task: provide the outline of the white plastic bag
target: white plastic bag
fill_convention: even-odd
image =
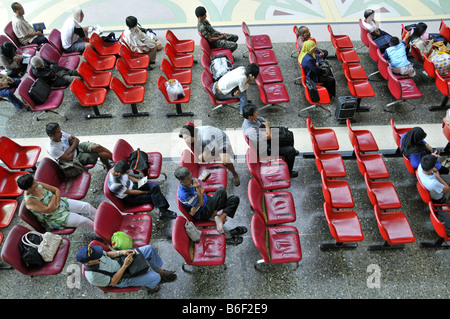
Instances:
[[[168,97],[170,101],[174,101],[182,98],[185,96],[183,88],[181,84],[178,80],[174,79],[170,79],[164,83],[167,91]]]

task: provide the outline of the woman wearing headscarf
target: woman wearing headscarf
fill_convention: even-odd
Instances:
[[[400,143],[401,147],[401,151],[403,155],[409,159],[411,166],[416,170],[421,162],[421,158],[426,155],[431,154],[438,157],[438,151],[433,149],[430,145],[426,143],[425,139],[427,135],[422,128],[418,127],[414,127],[406,133],[402,135]],[[441,174],[448,174],[449,170],[445,167],[441,165],[439,161],[436,161],[436,169],[438,169]]]
[[[334,77],[327,75],[321,74],[320,64],[317,60],[315,53],[317,49],[316,43],[312,40],[308,40],[303,43],[302,49],[299,55],[298,60],[305,72],[306,76],[315,82],[323,83],[323,85],[327,90],[330,97],[331,98],[335,97],[336,93],[336,83]]]

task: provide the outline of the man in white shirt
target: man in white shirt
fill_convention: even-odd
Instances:
[[[440,175],[439,171],[435,168],[437,157],[433,154],[422,157],[421,162],[418,168],[418,176],[420,180],[424,187],[428,190],[433,201],[439,203],[450,203],[450,175]]]
[[[245,67],[241,66],[236,68],[222,76],[219,80],[214,83],[212,89],[214,93],[216,98],[220,100],[225,100],[234,98],[238,98],[240,101],[240,111],[242,112],[243,107],[249,103],[247,96],[247,90],[254,79],[258,76],[259,72],[259,67],[256,63],[252,63]]]
[[[69,17],[64,23],[61,30],[61,39],[62,45],[64,50],[68,52],[84,52],[85,48],[91,45],[89,41],[89,37],[87,36],[88,28],[90,27],[81,27],[80,24],[84,19],[84,15],[83,10],[79,9],[74,12],[73,16]]]
[[[47,150],[50,156],[56,160],[61,164],[61,162],[72,162],[75,158],[79,160],[82,165],[91,164],[95,164],[99,157],[107,170],[111,168],[110,160],[112,161],[112,152],[100,145],[90,142],[80,142],[78,138],[62,131],[58,123],[47,123],[46,132],[50,139]]]
[[[36,31],[24,18],[24,9],[21,4],[17,2],[13,2],[11,7],[15,15],[12,20],[12,24],[13,30],[20,43],[23,45],[36,44],[40,45],[48,42],[47,38],[43,34],[42,30]]]

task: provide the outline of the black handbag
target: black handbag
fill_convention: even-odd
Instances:
[[[43,79],[39,78],[31,85],[31,86],[28,92],[29,95],[36,104],[39,105],[44,104],[47,99],[51,91],[51,86],[44,81]]]
[[[31,233],[26,233],[22,238],[22,240],[19,245],[21,252],[21,257],[23,261],[28,267],[33,268],[39,268],[46,264],[38,250],[38,248],[34,246],[35,245],[39,245],[42,239],[41,237],[35,234]],[[29,242],[31,242],[33,245],[30,245]]]
[[[124,278],[135,277],[144,274],[149,270],[150,266],[148,262],[145,258],[144,256],[138,248],[135,249],[135,253],[133,256],[133,261],[129,267],[127,268],[122,277]],[[122,266],[127,256],[121,256],[121,258],[119,262]]]
[[[316,83],[311,79],[307,77],[305,81],[306,87],[307,91],[308,90],[310,97],[313,102],[318,102],[320,101],[320,97],[317,88]]]

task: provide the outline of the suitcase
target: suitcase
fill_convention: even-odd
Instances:
[[[340,124],[345,124],[347,118],[348,119],[352,119],[356,111],[357,105],[357,100],[355,97],[351,96],[340,96],[337,100],[336,105],[335,116],[337,120]]]

